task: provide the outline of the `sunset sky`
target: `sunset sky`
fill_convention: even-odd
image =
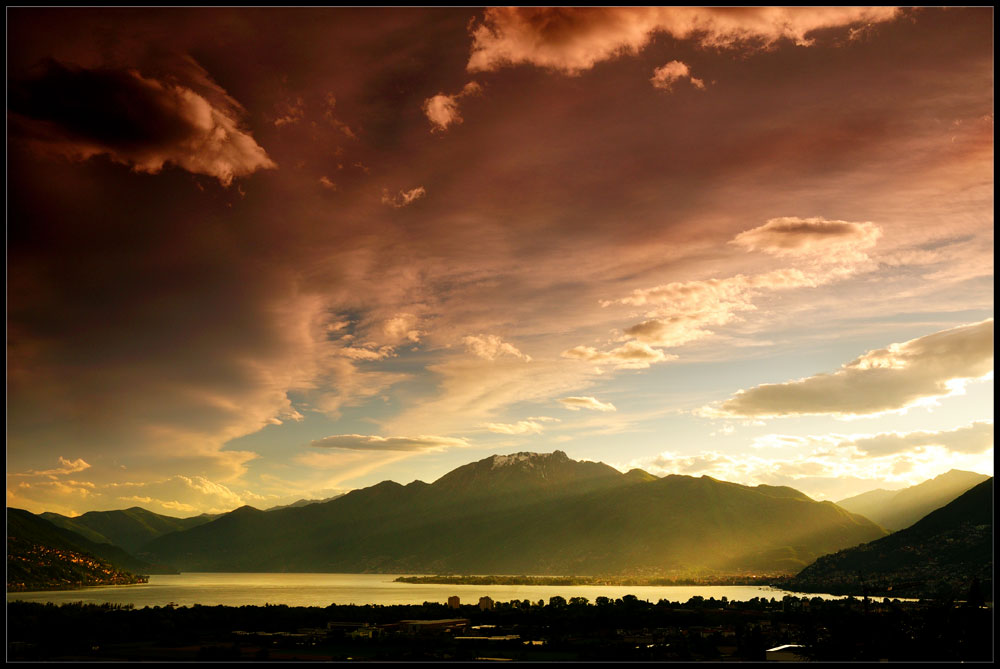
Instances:
[[[752,484],[790,485],[819,500],[911,485],[954,468],[993,473],[993,9],[868,8],[383,9],[8,9],[7,505],[66,514],[137,506],[176,517],[325,497],[388,479],[432,481],[458,466],[499,453],[564,451],[574,459]]]

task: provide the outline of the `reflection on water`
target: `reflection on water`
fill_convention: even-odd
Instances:
[[[759,586],[612,586],[582,585],[578,586],[468,585],[394,583],[395,574],[216,573],[184,573],[177,575],[151,575],[147,584],[86,588],[82,590],[8,593],[7,600],[62,603],[71,602],[132,604],[138,608],[174,603],[181,606],[202,605],[210,606],[219,605],[233,606],[274,604],[327,607],[331,604],[421,604],[425,602],[445,602],[452,595],[459,596],[463,604],[476,603],[481,596],[490,596],[494,601],[529,600],[535,602],[555,596],[588,598],[592,603],[598,597],[619,598],[627,594],[655,603],[661,599],[684,602],[695,596],[744,601],[759,597],[780,599],[791,592]],[[808,595],[831,599],[838,598],[830,595]]]

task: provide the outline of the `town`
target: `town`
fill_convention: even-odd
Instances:
[[[714,661],[817,660],[893,661],[912,660],[979,661],[992,658],[992,604],[938,600],[909,601],[863,598],[828,600],[817,597],[756,598],[746,601],[694,597],[685,602],[649,602],[628,595],[616,600],[599,596],[593,603],[582,597],[496,602],[486,596],[467,604],[452,596],[446,604],[428,602],[418,606],[332,605],[327,607],[249,606],[172,606],[135,609],[128,605],[8,603],[8,659],[93,661],[98,660],[498,660],[710,660]]]

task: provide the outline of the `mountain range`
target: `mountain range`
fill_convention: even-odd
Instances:
[[[906,597],[950,596],[963,598],[973,584],[978,582],[983,592],[992,592],[993,556],[993,479],[991,476],[946,505],[932,512],[911,526],[880,539],[824,556],[797,575],[791,586],[809,592],[848,593],[863,589],[867,594]]]
[[[910,526],[934,510],[942,507],[989,477],[978,473],[959,470],[951,470],[934,478],[914,486],[900,490],[893,491],[878,489],[836,502],[844,509],[865,516],[890,531],[900,530]]]
[[[430,484],[418,481],[405,485],[388,481],[344,495],[329,502],[265,512],[246,506],[201,525],[155,538],[143,548],[148,555],[186,571],[241,571],[595,574],[642,571],[761,570],[794,573],[820,555],[886,535],[883,528],[830,502],[818,502],[791,488],[767,486],[749,487],[705,477],[673,476],[658,478],[638,469],[624,474],[603,463],[573,461],[561,450],[550,454],[527,453],[493,456],[458,468]]]
[[[74,518],[8,509],[8,571],[11,563],[11,528],[37,544],[49,543],[105,559],[119,568],[145,574],[177,571],[372,572],[394,573],[672,576],[719,573],[804,574],[806,579],[815,578],[806,568],[819,557],[886,538],[887,531],[869,518],[831,502],[819,502],[794,489],[780,486],[746,486],[710,478],[673,475],[660,478],[636,468],[624,474],[603,463],[572,460],[562,451],[492,456],[457,468],[430,484],[418,480],[406,485],[388,481],[327,500],[305,500],[264,511],[245,506],[228,513],[182,519],[159,515],[141,508],[86,513]],[[897,517],[954,492],[979,474],[953,471],[918,486],[884,495],[879,491],[845,500],[846,506],[867,504],[871,515]],[[979,532],[979,521],[950,536],[951,543]]]

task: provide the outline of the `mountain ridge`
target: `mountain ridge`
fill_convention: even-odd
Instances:
[[[837,504],[850,511],[864,515],[883,527],[893,532],[910,526],[931,512],[946,505],[967,491],[990,477],[986,475],[962,470],[952,469],[922,483],[895,491],[877,489],[839,501]]]
[[[603,463],[571,460],[563,451],[492,456],[454,469],[432,483],[414,482],[407,485],[387,481],[346,494],[328,502],[268,512],[242,509],[200,526],[155,538],[145,548],[151,555],[187,570],[214,571],[304,571],[524,573],[606,573],[640,569],[770,569],[792,574],[822,554],[885,535],[883,530],[870,521],[827,502],[818,502],[791,488],[776,486],[746,486],[714,479],[675,475],[659,478],[644,472],[624,474]]]

